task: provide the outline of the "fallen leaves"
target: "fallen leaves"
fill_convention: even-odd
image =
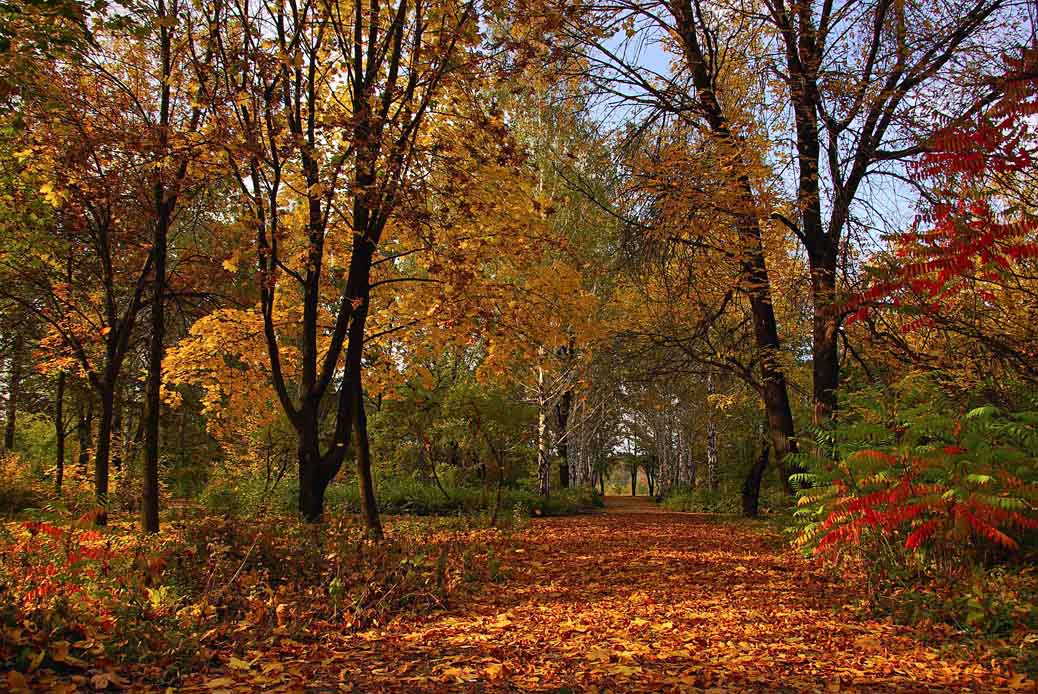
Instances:
[[[356,634],[319,634],[317,644],[277,645],[269,651],[250,652],[251,670],[229,666],[209,676],[233,677],[236,691],[291,691],[293,686],[372,692],[537,692],[566,690],[588,692],[784,692],[1017,691],[1031,679],[973,659],[949,657],[919,641],[908,628],[853,616],[838,609],[833,585],[806,579],[814,569],[763,526],[683,514],[653,513],[643,507],[637,515],[599,515],[538,521],[512,538],[507,582],[486,585],[447,611],[427,616],[403,616],[383,626]],[[277,680],[264,683],[256,677],[261,665],[274,661],[285,664]],[[205,694],[200,676],[192,691]]]
[[[779,537],[762,525],[687,514],[656,513],[644,508],[637,514],[608,514],[536,521],[527,529],[495,540],[503,549],[509,579],[492,583],[488,578],[450,602],[450,609],[429,613],[405,611],[357,632],[319,620],[299,626],[296,611],[281,610],[287,625],[265,632],[223,630],[205,641],[213,656],[208,670],[186,676],[176,690],[194,694],[263,693],[313,691],[399,692],[715,692],[990,692],[1034,691],[1034,681],[986,657],[952,656],[938,644],[924,645],[911,629],[838,609],[847,587],[816,579],[814,566],[784,547]],[[147,689],[147,678],[92,669],[77,680],[80,689],[118,688],[132,678],[134,691]],[[37,683],[10,672],[0,688],[25,692]],[[49,644],[47,661],[70,659],[67,642]]]

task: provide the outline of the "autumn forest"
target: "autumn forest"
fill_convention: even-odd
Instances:
[[[5,0],[0,10],[0,691],[21,692],[1038,692],[1038,8],[1023,0]]]

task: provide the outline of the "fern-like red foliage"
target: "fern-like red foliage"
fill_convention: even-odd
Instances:
[[[957,280],[967,277],[995,280],[1021,260],[1038,258],[1038,216],[1016,205],[1002,203],[999,192],[1005,180],[1038,174],[1038,127],[1033,116],[1038,113],[1038,50],[1028,49],[1019,58],[1007,59],[1007,69],[997,85],[1001,95],[994,105],[970,121],[953,123],[939,129],[928,144],[928,151],[914,166],[914,175],[937,193],[939,200],[918,218],[912,228],[895,238],[896,263],[883,271],[874,283],[844,304],[851,322],[865,318],[876,306],[901,307],[901,297],[907,293],[923,300],[924,307],[933,311],[967,285]],[[925,314],[902,327],[907,331],[929,323]],[[994,294],[985,291],[984,301],[997,301]]]

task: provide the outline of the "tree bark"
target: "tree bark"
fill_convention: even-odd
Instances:
[[[109,499],[109,463],[111,438],[114,410],[114,394],[112,386],[106,386],[99,392],[101,407],[95,451],[94,480],[95,484],[95,498],[97,507],[94,520],[96,525],[106,525]]]
[[[111,467],[115,470],[117,474],[122,472],[124,459],[123,455],[125,442],[125,438],[122,403],[117,401],[114,405],[112,431],[111,458]]]
[[[537,463],[539,491],[542,497],[548,498],[550,491],[550,471],[547,438],[547,404],[544,392],[544,375],[542,367],[538,367],[538,414],[537,437]]]
[[[324,500],[326,489],[330,482],[330,478],[324,472],[318,443],[316,421],[311,426],[307,426],[299,439],[298,456],[300,485],[299,489],[298,506],[300,514],[308,522],[317,522],[322,518],[324,511]]]
[[[716,419],[713,405],[709,400],[714,393],[713,371],[709,370],[706,381],[708,401],[706,406],[707,412],[707,448],[706,452],[708,483],[710,490],[716,492],[719,488],[719,479],[718,460]]]
[[[55,492],[60,495],[63,483],[65,456],[65,438],[66,434],[63,409],[66,379],[66,375],[63,371],[58,374],[55,397],[54,410],[54,422],[56,449],[55,488]]]
[[[353,391],[353,431],[357,469],[362,501],[362,509],[365,521],[369,534],[378,539],[383,538],[383,532],[380,522],[372,475],[370,450],[361,375],[358,371],[354,380]]]
[[[757,517],[759,512],[759,498],[762,479],[767,466],[770,445],[768,441],[764,441],[760,455],[751,467],[742,485],[742,510],[745,517]]]
[[[24,336],[19,332],[16,334],[10,357],[10,374],[7,391],[8,398],[7,402],[4,438],[4,449],[10,451],[14,449],[18,403],[20,395],[23,364],[23,358]]]
[[[89,460],[89,450],[93,416],[92,400],[89,393],[84,393],[78,404],[76,431],[78,450],[77,466],[81,476],[86,476]]]
[[[556,413],[559,435],[559,441],[557,447],[561,460],[559,464],[559,476],[560,488],[564,489],[570,486],[569,448],[568,439],[568,425],[572,408],[573,394],[572,389],[567,389],[560,398],[556,406]]]

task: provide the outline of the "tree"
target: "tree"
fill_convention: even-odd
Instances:
[[[220,104],[229,162],[254,225],[259,298],[276,397],[299,438],[300,512],[311,521],[321,517],[325,489],[341,466],[351,439],[363,497],[365,520],[373,536],[382,535],[374,494],[364,401],[363,358],[375,266],[395,261],[393,254],[377,257],[386,232],[403,212],[425,167],[437,163],[426,136],[432,103],[455,109],[464,79],[471,74],[477,7],[447,2],[429,5],[401,0],[393,6],[321,5],[253,6],[246,2],[215,5],[209,9],[218,69],[200,63],[199,76],[210,99]],[[296,393],[291,393],[283,362],[288,348],[274,321],[275,306],[288,281],[302,296]],[[334,400],[334,433],[321,442],[326,397]],[[283,255],[286,246],[306,259],[296,267]],[[325,336],[319,322],[326,313],[333,324]],[[287,199],[297,199],[299,215],[288,212]]]
[[[877,256],[870,268],[871,285],[848,301],[843,309],[852,313],[851,322],[864,322],[870,335],[906,360],[928,364],[958,377],[963,385],[985,378],[985,387],[999,388],[1019,377],[1034,383],[1035,334],[1032,321],[1020,314],[1019,307],[1034,303],[1034,267],[1038,253],[1036,203],[1033,192],[1035,127],[1029,120],[1038,96],[1038,81],[1033,48],[1006,58],[1006,71],[992,88],[1001,95],[992,105],[976,114],[970,121],[953,120],[926,143],[927,151],[916,168],[916,180],[927,193],[927,206],[914,224],[893,238],[893,252]]]
[[[835,416],[839,378],[838,337],[843,316],[837,283],[855,213],[868,178],[891,171],[891,165],[927,150],[918,137],[925,134],[926,105],[940,93],[952,122],[973,114],[992,98],[990,92],[973,88],[961,77],[982,54],[997,55],[999,42],[1012,35],[1004,0],[962,0],[951,4],[905,3],[888,0],[860,3],[764,0],[764,15],[775,35],[783,62],[770,70],[782,84],[782,98],[794,123],[797,221],[778,215],[805,247],[811,270],[814,423],[824,425]]]

